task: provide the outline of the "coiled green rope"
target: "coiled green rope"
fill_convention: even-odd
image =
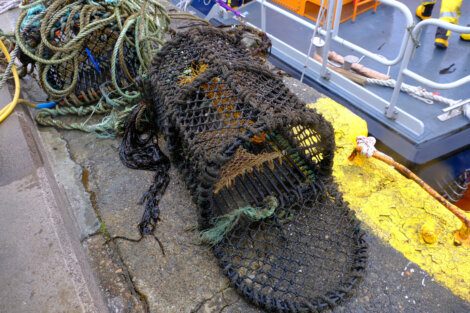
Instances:
[[[102,98],[96,104],[80,106],[60,106],[53,109],[44,109],[39,111],[35,117],[36,121],[41,125],[54,127],[67,130],[77,130],[85,132],[95,133],[100,138],[111,138],[118,134],[123,134],[124,128],[125,120],[135,107],[136,103],[122,97],[116,96],[116,91],[109,93],[105,85],[100,87]],[[80,117],[89,117],[83,122],[67,123],[57,119],[55,117],[74,115]],[[88,122],[92,115],[102,115],[107,114],[99,123],[89,125]]]

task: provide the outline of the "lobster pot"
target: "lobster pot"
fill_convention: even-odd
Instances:
[[[38,68],[42,88],[50,95],[53,100],[63,100],[66,104],[79,106],[85,103],[90,103],[98,100],[103,92],[107,93],[114,89],[110,87],[112,66],[111,62],[114,49],[120,33],[120,29],[115,20],[92,32],[82,40],[76,41],[72,49],[68,48],[80,30],[80,16],[77,12],[74,16],[65,10],[62,16],[54,16],[58,21],[42,41],[39,27],[34,24],[24,28],[22,32],[23,41],[42,57],[51,61],[60,60],[64,61],[49,65],[40,64]],[[115,68],[118,85],[124,89],[134,82],[140,64],[135,45],[128,40],[124,40],[116,56]],[[98,7],[88,17],[88,24],[96,23],[109,16],[104,7]],[[134,27],[130,27],[127,34],[131,39],[135,32]],[[44,40],[48,41],[52,47],[45,46]],[[123,24],[126,19],[122,18]],[[65,49],[62,53],[60,49]]]
[[[224,48],[215,43],[222,57],[204,43],[211,40],[188,35],[187,38],[168,43],[156,57],[151,77],[151,91],[156,124],[166,137],[172,160],[182,171],[199,210],[199,222],[202,230],[211,231],[230,216],[235,217],[222,239],[215,242],[213,248],[223,270],[237,290],[252,302],[267,309],[280,312],[314,312],[333,307],[350,294],[364,272],[367,256],[367,248],[355,216],[347,206],[331,177],[334,148],[334,135],[331,125],[316,111],[310,110],[289,91],[282,81],[246,54],[236,54],[238,42],[222,35],[213,41],[222,41]],[[228,55],[240,57],[237,62],[229,62]]]
[[[113,51],[119,32],[116,26],[110,26],[97,31],[87,38],[82,47],[77,61],[71,60],[49,67],[44,67],[43,73],[46,77],[48,84],[55,89],[62,90],[70,89],[69,95],[75,96],[81,102],[96,101],[99,97],[102,91],[109,92],[101,88],[109,88],[111,80],[111,72],[112,68],[111,61]],[[122,49],[118,52],[115,66],[117,82],[122,88],[128,87],[134,80],[137,75],[137,69],[138,67],[136,51],[128,42],[125,42]],[[78,75],[75,83],[73,75],[75,66],[78,66]]]
[[[182,33],[178,33],[164,45],[154,58],[150,72],[151,84],[146,88],[148,95],[156,104],[157,125],[161,128],[166,126],[166,103],[181,97],[182,89],[186,87],[201,74],[210,69],[218,68],[221,61],[228,64],[241,62],[252,63],[259,63],[259,56],[267,55],[271,43],[249,51],[243,41],[243,30],[236,28],[226,31],[210,27],[198,27]]]

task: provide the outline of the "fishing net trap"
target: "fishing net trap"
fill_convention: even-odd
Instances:
[[[36,115],[36,119],[39,124],[67,129],[76,129],[105,135],[116,130],[119,117],[124,118],[141,96],[136,87],[135,78],[144,75],[148,70],[152,57],[161,46],[170,20],[163,5],[153,0],[122,0],[90,1],[46,0],[23,3],[13,37],[16,47],[12,54],[22,62],[22,73],[36,74],[39,83],[47,95],[50,105]],[[65,115],[87,116],[91,114],[111,114],[104,124],[90,125],[83,123],[66,124],[54,118]]]
[[[128,167],[156,170],[155,182],[144,195],[145,210],[139,228],[146,235],[154,230],[160,211],[158,203],[168,183],[170,161],[179,168],[197,206],[201,241],[211,245],[223,271],[237,290],[251,302],[268,310],[279,312],[315,312],[334,307],[353,292],[364,272],[367,259],[367,247],[354,213],[349,209],[332,178],[332,165],[335,145],[332,126],[314,110],[310,110],[283,84],[282,80],[267,69],[254,55],[262,54],[264,48],[248,52],[236,30],[228,33],[211,27],[199,27],[176,35],[164,45],[153,60],[148,80],[144,85],[148,102],[135,107],[128,121],[120,150],[121,158]],[[168,159],[158,147],[158,133],[164,136],[170,155]]]

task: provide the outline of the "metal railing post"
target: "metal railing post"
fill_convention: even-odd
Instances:
[[[403,82],[404,76],[404,71],[408,66],[410,60],[413,53],[414,48],[414,43],[413,39],[408,41],[403,57],[397,77],[395,86],[389,103],[386,107],[385,112],[386,117],[391,119],[395,119],[398,113],[396,109],[396,105],[401,92],[401,87]]]
[[[333,37],[336,37],[338,34],[340,25],[342,10],[342,6],[343,0],[338,0],[336,4],[335,17],[334,23],[333,26]]]
[[[328,55],[330,51],[331,42],[332,38],[332,28],[335,12],[335,3],[339,2],[337,1],[339,0],[330,0],[328,3],[327,20],[327,24],[325,38],[324,37],[325,43],[322,58],[322,67],[320,73],[321,77],[326,78],[324,79],[329,79],[329,73],[327,65],[328,65]]]

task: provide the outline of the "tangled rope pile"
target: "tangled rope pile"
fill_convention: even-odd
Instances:
[[[282,312],[318,312],[335,306],[352,293],[364,272],[367,259],[367,247],[355,216],[344,201],[331,176],[334,147],[334,136],[332,127],[321,115],[305,106],[283,83],[281,79],[267,70],[252,53],[243,46],[240,30],[234,29],[227,32],[210,27],[201,27],[177,34],[172,40],[166,43],[154,59],[147,88],[149,103],[140,105],[134,109],[128,121],[120,150],[121,160],[130,167],[156,170],[155,182],[143,197],[145,208],[140,227],[142,234],[153,233],[160,213],[159,202],[168,183],[169,160],[158,147],[158,133],[164,134],[172,162],[180,169],[197,206],[202,239],[211,244],[223,270],[237,290],[250,301],[271,311]],[[267,49],[256,49],[256,55],[267,54]]]
[[[41,84],[47,93],[55,100],[80,92],[85,79],[83,72],[93,70],[98,74],[90,77],[98,86],[110,77],[115,89],[124,97],[130,99],[135,97],[132,92],[123,92],[117,78],[117,73],[126,75],[123,83],[130,84],[134,78],[129,75],[131,70],[138,74],[142,74],[147,71],[151,58],[163,41],[164,30],[169,21],[164,9],[158,2],[129,0],[96,2],[92,1],[76,1],[57,0],[40,4],[36,2],[25,7],[18,20],[15,35],[16,42],[25,58],[30,58],[38,67]],[[124,52],[132,48],[131,57],[136,57],[136,64],[126,62]],[[58,79],[54,79],[53,75],[59,75]],[[89,87],[97,87],[88,83]],[[107,56],[111,60],[104,60]]]
[[[36,119],[40,124],[69,129],[77,129],[90,132],[96,132],[105,136],[111,134],[123,124],[123,118],[141,97],[134,80],[138,76],[143,77],[148,70],[152,57],[163,43],[164,35],[170,20],[164,7],[156,0],[80,0],[76,1],[64,0],[40,0],[35,2],[21,5],[22,11],[16,25],[14,37],[16,46],[12,54],[17,54],[25,69],[31,64],[37,67],[40,84],[51,100],[58,105],[55,109],[43,110],[37,114]],[[74,114],[80,116],[111,113],[103,122],[96,125],[87,125],[83,123],[66,124],[53,118],[57,116]]]

